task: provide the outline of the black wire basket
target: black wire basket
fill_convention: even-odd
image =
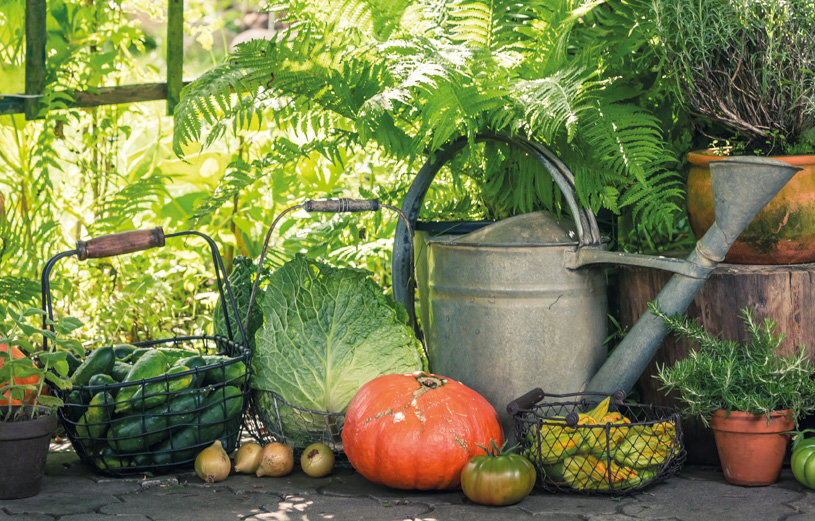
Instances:
[[[43,308],[53,320],[49,276],[58,259],[75,255],[81,260],[106,257],[163,246],[165,238],[193,235],[206,239],[216,267],[216,277],[228,336],[189,336],[147,341],[123,346],[101,346],[88,354],[101,349],[112,353],[114,369],[91,377],[87,384],[75,385],[69,390],[51,389],[65,404],[59,411],[60,421],[80,459],[97,473],[113,476],[150,473],[156,475],[191,465],[200,451],[218,440],[228,453],[237,448],[243,426],[243,418],[248,405],[251,354],[246,344],[236,342],[233,338],[245,338],[241,324],[231,323],[227,306],[231,307],[233,317],[238,317],[237,310],[217,246],[207,235],[191,231],[164,235],[160,227],[152,230],[120,233],[77,243],[77,249],[56,255],[46,263],[43,273]],[[147,369],[151,363],[160,374],[129,379],[122,369],[129,371],[139,365]],[[115,374],[118,369],[126,381],[116,381]]]
[[[622,495],[636,492],[663,481],[677,472],[686,459],[680,415],[668,407],[651,405],[624,403],[625,393],[620,390],[610,397],[598,393],[544,394],[541,389],[536,389],[509,404],[508,411],[513,415],[516,440],[520,445],[519,452],[534,464],[538,473],[537,486],[551,492]],[[548,399],[546,403],[537,403],[544,399]]]
[[[292,403],[273,391],[258,389],[252,389],[249,412],[245,424],[250,435],[262,444],[276,441],[293,447],[295,454],[299,454],[312,443],[322,443],[330,447],[335,454],[335,466],[350,467],[342,447],[341,433],[346,415],[342,412],[321,411],[305,408]],[[275,218],[268,231],[258,261],[258,269],[252,288],[246,313],[247,324],[259,285],[262,266],[272,233],[280,219],[289,212],[300,209],[310,212],[349,213],[377,211],[381,208],[386,208],[397,213],[407,227],[409,236],[412,237],[411,227],[403,212],[397,208],[374,200],[331,199],[331,200],[309,200],[286,209]],[[409,313],[411,326],[421,339],[420,333],[413,314]]]
[[[247,416],[246,427],[250,435],[261,443],[276,441],[291,446],[297,455],[313,443],[323,443],[335,453],[335,465],[341,467],[351,466],[344,454],[341,437],[341,433],[346,414],[307,409],[290,403],[275,392],[253,389],[250,398],[250,412]]]

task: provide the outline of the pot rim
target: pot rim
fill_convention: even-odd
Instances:
[[[687,157],[688,161],[693,165],[699,167],[707,167],[709,162],[719,160],[736,157],[746,157],[743,155],[738,156],[730,155],[721,155],[714,153],[714,149],[703,149],[694,151],[688,152]],[[794,166],[803,166],[815,163],[815,154],[809,154],[805,155],[787,155],[761,156],[782,161]]]
[[[771,412],[768,420],[765,414],[757,415],[741,411],[730,411],[725,418],[726,409],[717,409],[710,419],[710,426],[714,431],[766,433],[782,433],[793,430],[795,426],[795,418],[792,409],[779,410]]]

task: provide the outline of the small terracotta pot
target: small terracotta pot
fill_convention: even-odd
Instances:
[[[725,479],[728,483],[746,486],[768,486],[778,481],[790,434],[781,434],[794,429],[795,425],[791,410],[787,410],[771,413],[769,423],[766,416],[734,411],[725,416],[725,411],[721,409],[716,411],[710,421],[710,425],[713,431]]]
[[[798,156],[773,156],[773,158],[802,168],[755,218],[742,233],[726,255],[725,262],[740,264],[791,264],[815,262],[815,155]],[[709,162],[726,158],[708,150],[688,153],[688,159],[691,165],[686,199],[690,225],[697,239],[701,238],[715,220]],[[746,179],[746,183],[755,181]]]

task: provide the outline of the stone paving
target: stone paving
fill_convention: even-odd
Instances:
[[[17,500],[0,500],[0,521],[295,521],[365,521],[369,520],[466,521],[490,520],[603,521],[669,520],[674,521],[712,520],[719,521],[800,521],[815,520],[815,492],[798,484],[786,468],[779,483],[769,487],[749,488],[726,484],[719,469],[703,467],[687,467],[665,482],[628,497],[594,497],[581,495],[553,494],[537,490],[519,504],[506,507],[489,507],[473,504],[459,491],[445,492],[400,491],[373,484],[347,468],[337,468],[329,477],[318,479],[310,478],[297,468],[289,476],[278,478],[232,475],[220,484],[205,484],[191,471],[156,477],[109,478],[91,473],[71,450],[55,450],[50,453],[42,491],[35,497]]]

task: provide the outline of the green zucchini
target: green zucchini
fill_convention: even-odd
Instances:
[[[115,359],[113,348],[109,346],[105,346],[97,349],[91,352],[80,366],[76,370],[71,377],[71,381],[74,386],[82,386],[87,385],[92,376],[101,373],[107,374],[112,369]]]

